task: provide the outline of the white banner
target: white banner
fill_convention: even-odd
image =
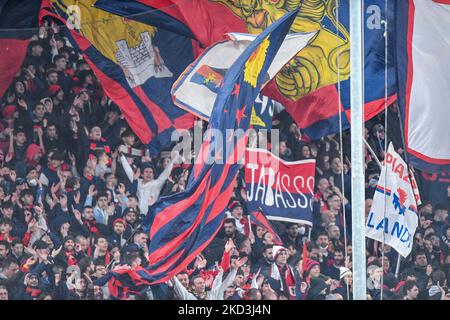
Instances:
[[[391,143],[388,148],[388,152],[385,163],[382,169],[370,212],[366,224],[366,236],[375,240],[382,242],[384,233],[385,243],[391,246],[399,252],[403,257],[407,257],[411,253],[415,230],[418,224],[417,207],[420,202],[420,198],[415,180],[404,161],[395,151]]]
[[[255,35],[236,33],[229,33],[230,40],[220,42],[206,49],[204,53],[186,69],[173,86],[171,93],[175,104],[208,122],[217,93],[221,86],[226,72],[240,55],[256,37]],[[300,51],[304,48],[316,33],[301,33],[289,34],[284,41],[269,69],[265,84],[277,74],[284,65],[288,62]],[[255,109],[256,115],[260,116],[260,111]],[[276,108],[278,103],[273,101]]]
[[[424,161],[435,164],[450,164],[450,127],[447,122],[450,117],[449,103],[450,99],[450,64],[448,63],[450,55],[450,1],[415,0],[410,2],[410,6],[413,7],[414,13],[411,17],[413,23],[410,32],[412,32],[411,39],[412,43],[409,44],[410,66],[408,72],[411,83],[410,92],[406,93],[409,98],[407,98],[405,126],[408,151],[416,157]]]

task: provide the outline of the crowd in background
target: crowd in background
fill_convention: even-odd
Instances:
[[[27,57],[10,88],[0,100],[0,300],[160,299],[277,300],[346,300],[352,298],[351,173],[349,132],[338,135],[327,136],[318,141],[309,141],[284,110],[273,117],[273,128],[281,130],[279,152],[281,159],[288,161],[315,158],[316,162],[313,227],[292,223],[272,222],[283,243],[277,243],[275,236],[264,228],[248,224],[246,203],[245,182],[242,173],[238,178],[222,229],[209,245],[186,269],[168,282],[154,286],[128,286],[118,294],[111,284],[114,272],[144,268],[148,265],[148,234],[140,227],[149,207],[162,196],[183,191],[189,174],[189,164],[180,164],[177,156],[168,150],[157,156],[150,155],[128,126],[119,108],[108,99],[88,63],[73,49],[55,26],[48,29],[42,28],[30,43]],[[448,197],[434,203],[425,201],[419,208],[419,226],[415,234],[412,254],[401,262],[399,272],[396,276],[397,254],[390,246],[367,239],[367,299],[415,299],[450,300],[450,294],[447,283],[450,278],[450,226],[448,222]],[[365,139],[382,162],[386,145],[392,141],[399,154],[403,151],[395,103],[387,113],[389,124],[386,135],[384,113],[366,123]],[[366,217],[369,213],[380,171],[374,156],[366,150]]]

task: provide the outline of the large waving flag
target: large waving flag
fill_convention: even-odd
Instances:
[[[74,46],[78,48],[97,76],[107,94],[121,109],[129,125],[142,142],[148,145],[151,152],[156,153],[170,145],[172,130],[190,128],[193,124],[193,116],[173,104],[170,94],[170,89],[174,82],[183,71],[193,60],[193,43],[191,39],[169,31],[126,19],[93,7],[95,0],[78,1],[74,0],[51,0],[50,2],[58,18],[65,23],[71,22],[67,35]]]
[[[235,181],[243,159],[248,136],[236,134],[240,131],[246,132],[249,128],[252,106],[263,84],[266,74],[298,11],[298,9],[287,14],[263,32],[250,44],[225,75],[222,87],[218,93],[205,136],[205,140],[201,147],[184,192],[162,198],[150,208],[145,224],[150,233],[149,260],[148,270],[156,283],[168,280],[187,266],[210,242],[219,230],[225,215],[226,208],[234,188]]]
[[[301,5],[300,11],[291,28],[294,33],[304,33],[317,32],[306,47],[298,53],[264,89],[263,94],[281,103],[307,135],[316,140],[328,134],[339,132],[339,113],[341,113],[344,130],[350,127],[350,83],[348,79],[350,72],[349,0],[335,0],[323,1],[311,0],[240,1],[216,0],[212,1],[202,0],[124,0],[98,0],[97,5],[111,12],[124,16],[133,15],[131,18],[153,25],[165,28],[161,21],[153,19],[147,12],[157,9],[174,18],[189,28],[195,38],[205,47],[224,39],[227,32],[258,33],[269,26],[286,12]],[[385,102],[385,46],[383,21],[388,20],[388,37],[387,96],[389,105],[396,99],[396,80],[393,45],[394,7],[395,1],[388,1],[388,9],[385,13],[385,0],[367,0],[364,7],[365,17],[365,120],[368,120],[383,110]],[[341,79],[340,97],[337,83]],[[342,103],[339,109],[339,99]]]
[[[350,69],[349,0],[328,1],[326,12],[323,18],[324,26],[320,31],[330,37],[329,42],[319,40],[311,42],[311,46],[317,45],[324,50],[328,62],[321,59],[322,63],[326,63],[330,69],[321,70],[317,68],[318,62],[314,62],[316,51],[311,47],[310,56],[306,56],[306,50],[301,51],[305,55],[292,60],[269,85],[265,89],[263,93],[283,104],[288,112],[305,134],[314,140],[318,139],[326,135],[339,132],[339,113],[341,113],[342,123],[344,130],[349,128],[351,119],[350,114],[350,84],[349,75]],[[385,82],[387,78],[387,105],[392,104],[396,99],[396,79],[394,49],[395,16],[394,11],[395,1],[387,1],[388,8],[385,13],[385,0],[366,0],[364,4],[364,81],[365,122],[384,110],[385,102]],[[385,23],[386,19],[388,28],[388,46],[387,65],[385,68]],[[339,22],[334,11],[329,11],[339,2]],[[340,38],[341,43],[332,37]],[[340,91],[338,85],[338,79],[340,79]]]
[[[98,0],[94,6],[121,16],[126,16],[131,19],[176,32],[197,39],[203,47],[208,47],[217,42],[226,38],[225,34],[230,32],[259,33],[263,30],[259,29],[254,32],[249,31],[246,24],[239,15],[236,15],[222,5],[222,1],[192,0]],[[276,17],[280,17],[288,11],[284,11]],[[291,10],[297,8],[299,4],[292,6]],[[178,23],[167,17],[175,18]]]
[[[382,169],[370,212],[366,224],[366,236],[380,242],[384,239],[385,243],[396,249],[403,257],[407,257],[411,251],[414,240],[413,237],[418,224],[417,207],[421,202],[416,183],[414,177],[404,161],[395,151],[391,143],[389,146],[385,164]]]
[[[38,26],[38,15],[41,4],[41,0],[0,0],[0,91],[0,99],[8,88],[22,64],[26,56],[29,40],[35,33]]]
[[[450,117],[450,66],[448,62],[450,54],[450,34],[448,33],[450,17],[450,1],[442,0],[437,1],[427,0],[406,0],[398,3],[397,22],[397,53],[399,84],[399,104],[403,119],[406,148],[412,165],[427,172],[450,172],[450,145],[448,141],[450,134],[450,127],[447,122]]]

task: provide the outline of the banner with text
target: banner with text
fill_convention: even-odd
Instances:
[[[313,197],[315,169],[315,159],[290,162],[286,162],[266,150],[248,148],[246,152],[245,178],[246,182],[247,198],[247,204],[249,211],[262,209],[267,219],[281,221],[311,225],[313,220],[312,215]]]
[[[396,153],[391,143],[389,146],[385,164],[382,169],[370,212],[366,224],[366,236],[381,242],[384,238],[385,243],[397,250],[403,257],[407,257],[410,253],[412,249],[413,237],[418,224],[417,207],[421,202],[416,182],[413,175],[402,158]]]

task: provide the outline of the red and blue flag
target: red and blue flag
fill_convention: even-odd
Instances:
[[[247,207],[250,211],[255,210],[263,210],[267,218],[271,220],[305,224],[312,226],[313,220],[313,202],[315,171],[315,159],[309,159],[292,162],[288,162],[284,161],[269,151],[264,149],[258,149],[248,148],[246,154],[245,175],[247,202]]]
[[[88,0],[81,2],[73,0],[50,0],[51,7],[46,13],[58,18],[62,22],[68,25],[66,35],[74,47],[78,49],[94,71],[109,98],[120,107],[130,127],[143,143],[147,144],[151,153],[156,153],[171,146],[171,133],[177,129],[188,129],[193,126],[194,116],[174,105],[171,98],[170,91],[173,83],[184,70],[194,60],[194,49],[195,43],[189,38],[164,29],[151,26],[117,16],[94,7],[95,0]]]
[[[405,0],[397,3],[396,45],[399,99],[399,107],[402,117],[404,141],[409,163],[416,168],[429,173],[450,173],[450,149],[448,141],[450,130],[448,123],[450,112],[448,105],[449,98],[450,66],[447,61],[450,54],[450,37],[447,32],[450,19],[450,0],[431,0],[425,1]]]
[[[244,134],[225,134],[229,132],[245,132],[249,129],[252,107],[263,83],[265,75],[285,37],[299,9],[287,14],[259,35],[242,54],[227,72],[215,102],[208,127],[205,134],[206,138],[201,147],[184,192],[162,198],[150,208],[144,225],[150,234],[149,259],[148,270],[156,284],[166,281],[184,269],[211,241],[220,229],[224,219],[227,206],[234,188],[236,178],[242,163],[248,136]]]
[[[185,35],[187,27],[204,48],[224,39],[227,32],[259,33],[284,13],[303,3],[298,16],[292,26],[291,32],[318,32],[309,44],[296,55],[262,91],[264,95],[281,103],[306,135],[315,140],[327,135],[339,132],[339,113],[341,117],[343,130],[350,128],[350,64],[349,1],[304,1],[300,0],[286,1],[279,0],[246,2],[194,0],[190,1],[176,0],[99,0],[98,6],[122,16],[134,15],[130,18],[163,28],[169,28],[161,19],[154,19],[149,13],[158,11],[160,16],[164,14],[178,20],[184,27],[171,25],[171,30]],[[387,87],[387,105],[392,104],[396,99],[396,78],[394,50],[394,9],[395,1],[387,1],[387,11],[385,11],[385,0],[368,0],[364,2],[365,101],[365,117],[366,121],[383,111],[385,104],[385,87]],[[388,30],[387,59],[387,67],[385,67],[386,48],[384,35],[386,26]],[[340,80],[340,91],[337,84]]]
[[[282,245],[282,241],[281,239],[275,230],[272,225],[261,210],[256,210],[251,212],[250,217],[250,223],[263,228],[268,232],[272,234],[276,245]]]

